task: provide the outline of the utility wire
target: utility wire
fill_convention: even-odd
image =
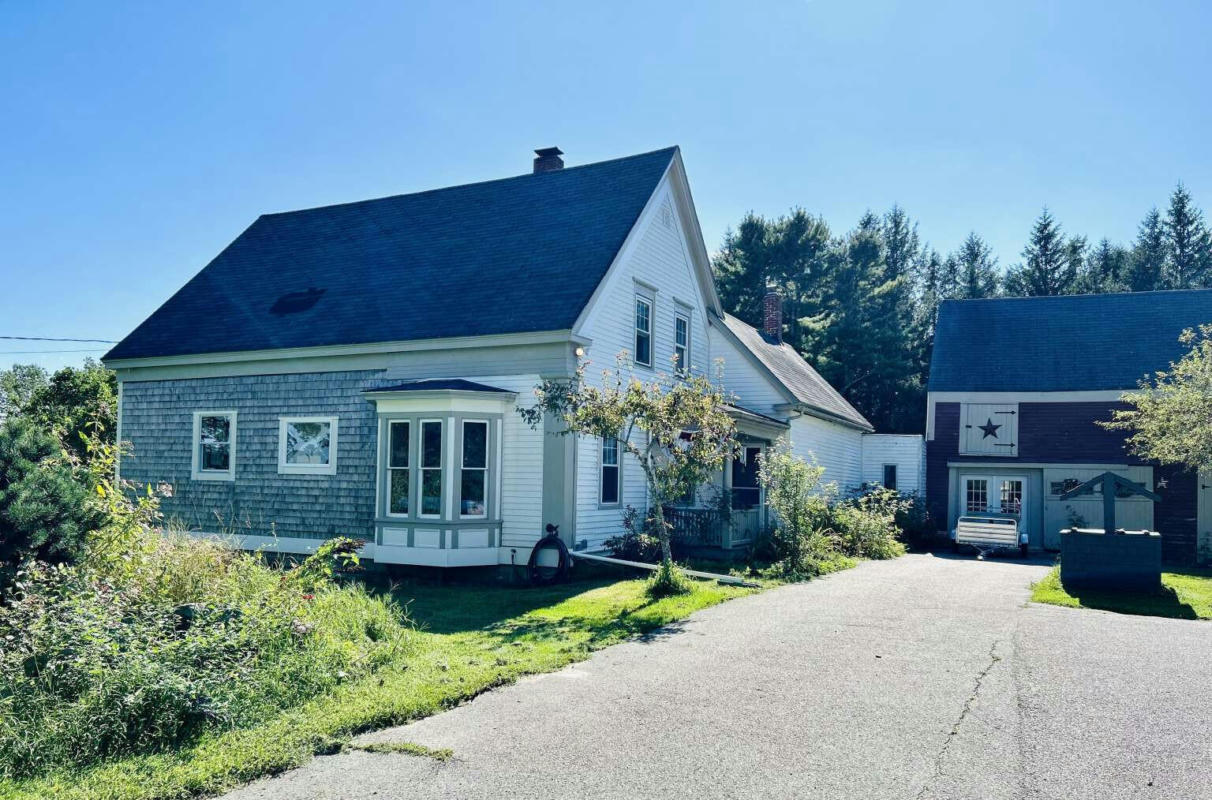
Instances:
[[[21,351],[0,351],[0,355],[16,355],[39,354],[64,353],[74,353],[97,352],[103,351],[107,348],[85,348],[83,349],[47,350],[41,350],[31,351],[27,350]]]
[[[116,340],[89,339],[79,338],[60,338],[42,337],[20,336],[10,336],[0,335],[0,340],[38,341],[57,342],[90,343],[115,344]],[[102,348],[93,348],[97,350]]]

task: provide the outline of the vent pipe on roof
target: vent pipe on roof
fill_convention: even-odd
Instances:
[[[533,172],[536,174],[563,169],[564,163],[560,156],[564,153],[557,147],[551,147],[547,148],[541,148],[534,151],[537,157],[533,160]]]
[[[782,342],[782,296],[775,288],[769,288],[763,299],[763,332],[766,338],[773,343],[778,344]]]

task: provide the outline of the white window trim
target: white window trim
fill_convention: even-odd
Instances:
[[[634,298],[634,302],[632,310],[633,334],[633,360],[636,364],[652,368],[654,353],[654,336],[655,322],[654,317],[655,305],[654,298],[636,291]],[[641,361],[638,357],[638,348],[636,344],[641,333],[645,333],[648,338],[648,361]],[[648,309],[648,325],[646,331],[638,326],[638,309],[635,304],[644,303]]]
[[[423,514],[424,502],[424,477],[427,470],[437,470],[441,478],[441,492],[439,496],[439,509],[445,508],[444,502],[451,489],[447,484],[451,481],[446,474],[446,444],[443,440],[439,453],[439,465],[435,467],[424,467],[424,428],[427,423],[439,423],[444,437],[447,433],[444,429],[447,424],[447,420],[440,418],[422,418],[417,420],[418,424],[417,467],[417,498],[416,519],[443,519],[444,515],[442,509],[436,514]]]
[[[460,488],[458,513],[459,519],[487,519],[489,504],[489,479],[491,458],[492,452],[491,427],[489,419],[471,418],[463,418],[460,425],[459,436],[460,451],[459,455],[459,470],[458,479]],[[484,493],[483,504],[484,512],[480,514],[462,514],[462,470],[473,469],[483,472],[484,476]],[[483,425],[485,433],[484,467],[467,467],[464,462],[465,452],[465,441],[466,427],[469,423]]]
[[[237,410],[206,410],[193,412],[193,419],[191,445],[191,479],[196,480],[234,481],[235,477],[237,449]],[[200,469],[200,424],[203,417],[224,416],[229,418],[229,469],[224,471]]]
[[[338,449],[338,428],[339,418],[334,416],[285,416],[279,418],[279,449],[278,474],[313,475],[335,475],[337,471]],[[286,462],[287,436],[287,426],[292,423],[328,423],[330,427],[329,464],[291,464]]]
[[[685,358],[679,359],[675,372],[680,375],[689,375],[692,359],[692,331],[690,313],[681,309],[675,313],[673,349],[675,357],[678,353],[679,345],[677,341],[677,327],[678,321],[684,322],[686,331]]]
[[[612,437],[616,442],[616,463],[612,465],[607,465],[604,459],[606,438],[600,438],[598,444],[598,462],[599,466],[598,473],[599,480],[598,493],[598,505],[602,508],[616,508],[622,506],[623,485],[622,476],[623,448],[620,438]],[[615,466],[617,487],[616,494],[616,500],[612,502],[603,501],[603,491],[606,485],[604,471],[607,466]]]
[[[416,438],[411,419],[387,419],[385,431],[385,454],[383,462],[385,494],[385,502],[383,506],[383,512],[386,517],[405,519],[411,517],[411,513],[391,512],[391,475],[394,470],[391,466],[392,429],[394,425],[406,425],[409,429],[408,466],[400,469],[405,469],[409,472],[408,487],[409,496],[408,500],[410,512],[413,508],[413,501],[412,492],[415,467],[413,454],[414,450],[413,444]]]

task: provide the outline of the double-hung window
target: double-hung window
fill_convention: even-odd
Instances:
[[[192,441],[192,478],[196,480],[234,480],[236,451],[236,411],[203,411],[194,413]]]
[[[620,501],[620,463],[621,449],[617,437],[602,438],[602,444],[600,473],[600,504],[605,505],[617,505]]]
[[[634,361],[645,366],[652,366],[652,301],[647,297],[637,294],[635,298],[634,329]]]
[[[460,516],[466,518],[483,518],[487,516],[488,440],[489,426],[487,420],[465,420],[462,424],[462,453],[460,491]]]
[[[441,420],[421,420],[420,425],[421,440],[420,469],[420,517],[436,517],[442,516],[443,494],[443,424]]]
[[[387,514],[395,516],[407,516],[410,510],[411,472],[411,423],[406,420],[389,422],[388,426],[387,489],[388,497]]]
[[[690,323],[688,315],[679,312],[675,317],[675,330],[674,353],[676,361],[675,371],[680,374],[688,374],[690,366]]]
[[[279,442],[279,458],[278,473],[283,474],[336,475],[338,417],[284,417],[280,419]]]

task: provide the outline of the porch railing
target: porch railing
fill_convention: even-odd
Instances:
[[[670,524],[672,538],[687,545],[725,547],[727,517],[721,510],[667,506],[662,509],[666,520]]]

